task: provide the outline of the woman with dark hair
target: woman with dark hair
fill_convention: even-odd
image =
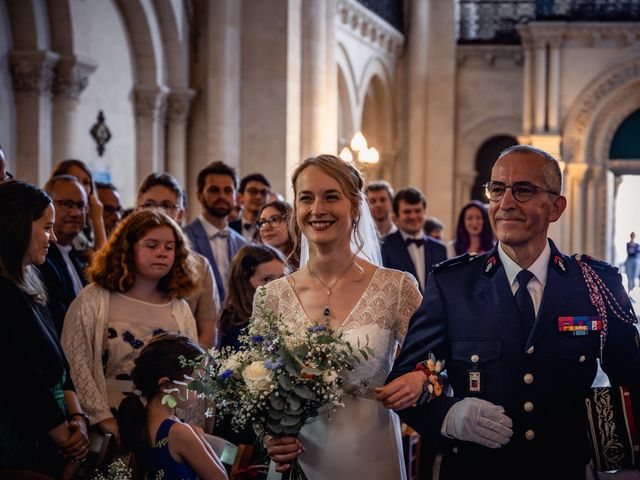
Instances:
[[[104,225],[103,212],[103,206],[98,197],[92,174],[88,166],[80,160],[74,159],[69,159],[58,163],[52,171],[51,178],[60,175],[71,175],[77,178],[79,182],[84,188],[86,192],[89,206],[88,217],[85,229],[81,233],[74,241],[74,247],[79,251],[98,250],[106,243],[107,237]]]
[[[495,241],[493,233],[486,208],[481,202],[474,200],[464,206],[461,211],[458,219],[456,231],[456,238],[448,244],[449,249],[448,256],[451,257],[462,255],[466,253],[483,253],[489,251],[494,247]]]
[[[220,318],[221,340],[221,347],[229,346],[236,349],[240,346],[238,339],[240,332],[248,325],[251,315],[254,295],[257,288],[264,285],[273,280],[284,276],[284,258],[281,252],[268,245],[257,244],[243,246],[236,255],[231,265],[225,305]]]
[[[204,480],[222,480],[227,478],[225,469],[200,430],[182,422],[175,414],[175,409],[162,400],[168,390],[178,390],[177,394],[172,395],[178,407],[188,410],[196,400],[196,391],[186,389],[185,377],[192,374],[191,368],[182,366],[181,359],[194,360],[204,353],[203,349],[187,337],[169,333],[156,336],[141,350],[131,374],[134,390],[123,399],[118,409],[117,419],[124,453],[132,453],[130,464],[134,471],[134,478],[147,479],[156,478],[190,480],[198,478]]]
[[[291,219],[292,208],[287,202],[283,201],[275,200],[264,205],[259,212],[257,224],[257,240],[262,243],[269,245],[281,251],[284,255],[286,259],[288,268],[291,272],[297,270],[299,263],[299,252],[294,252],[294,240],[291,233],[290,223]]]
[[[197,342],[197,333],[195,321],[188,305],[182,298],[195,289],[193,262],[187,240],[180,227],[167,215],[157,210],[140,210],[133,213],[117,226],[104,248],[97,253],[88,271],[92,283],[83,289],[70,306],[65,318],[62,336],[62,344],[69,359],[72,377],[77,386],[79,398],[93,425],[97,424],[103,432],[113,434],[118,442],[118,429],[112,410],[117,408],[125,392],[131,392],[131,371],[141,348],[159,333],[171,332],[184,334]]]
[[[49,245],[55,241],[53,230],[55,211],[50,197],[43,190],[24,182],[11,180],[0,184],[0,301],[2,305],[2,332],[0,343],[0,364],[5,391],[0,398],[0,469],[21,469],[36,470],[58,478],[69,478],[74,469],[64,463],[84,461],[88,451],[87,425],[68,373],[68,365],[46,308],[46,292],[34,266],[44,263]]]

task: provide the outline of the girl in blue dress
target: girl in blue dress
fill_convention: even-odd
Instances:
[[[181,366],[180,356],[192,361],[204,351],[187,337],[175,334],[160,334],[145,346],[136,360],[132,375],[135,390],[122,401],[118,410],[118,426],[121,436],[123,451],[132,453],[131,462],[135,477],[141,479],[190,480],[198,478],[202,480],[227,480],[227,475],[224,467],[208,443],[204,440],[202,431],[180,421],[175,415],[175,409],[161,402],[167,390],[179,389],[179,394],[172,394],[179,408],[188,409],[196,398],[196,392],[187,389],[184,381],[190,370]]]

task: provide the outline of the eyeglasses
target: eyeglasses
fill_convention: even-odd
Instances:
[[[259,231],[268,224],[271,228],[274,228],[281,224],[286,218],[284,215],[275,215],[265,219],[259,220],[256,224]]]
[[[159,208],[170,211],[174,211],[178,209],[179,207],[178,205],[170,203],[171,202],[164,202],[158,203],[151,201],[146,201],[141,207],[145,209],[158,208]]]
[[[0,178],[0,182],[5,181],[6,181],[16,178],[10,172],[6,171],[5,170],[5,174]]]
[[[110,214],[118,214],[122,213],[123,209],[119,206],[105,205],[103,207],[104,212]]]
[[[490,181],[483,185],[487,198],[491,201],[498,202],[502,200],[508,188],[512,189],[512,194],[515,199],[520,202],[526,202],[529,200],[539,192],[545,192],[554,195],[559,195],[559,193],[549,190],[543,188],[526,181],[521,182],[517,182],[512,185],[506,185],[502,182]]]
[[[259,194],[265,197],[270,194],[270,190],[265,188],[264,189],[260,189],[253,187],[251,187],[244,190],[248,193],[253,196],[255,196]]]
[[[59,206],[64,208],[66,210],[70,210],[77,209],[83,212],[87,209],[88,205],[87,203],[83,201],[61,200],[55,200],[54,203]]]

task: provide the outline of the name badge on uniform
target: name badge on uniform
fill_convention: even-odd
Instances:
[[[595,316],[563,316],[558,318],[558,330],[561,332],[570,332],[575,336],[580,336],[587,335],[589,331],[602,331],[602,321],[601,317]]]
[[[484,372],[480,370],[476,369],[468,370],[468,380],[469,384],[468,388],[468,392],[479,393],[483,392],[483,388]]]

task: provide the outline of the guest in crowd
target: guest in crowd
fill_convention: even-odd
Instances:
[[[205,351],[187,337],[173,334],[162,334],[155,337],[141,350],[131,374],[135,390],[124,398],[119,406],[117,418],[124,452],[133,454],[130,463],[134,471],[135,478],[153,479],[157,478],[191,480],[225,480],[227,476],[224,467],[210,445],[205,439],[201,430],[181,421],[176,415],[175,409],[162,402],[167,389],[178,389],[179,393],[173,395],[179,408],[189,409],[196,401],[195,391],[186,389],[184,377],[192,374],[192,369],[181,366],[180,359],[194,360]]]
[[[115,185],[110,183],[96,182],[96,189],[99,201],[103,204],[103,221],[107,237],[109,237],[117,225],[122,219],[123,208],[122,208],[120,195]]]
[[[437,240],[442,241],[443,231],[445,226],[442,221],[435,217],[431,217],[426,219],[424,227],[425,234],[430,237]]]
[[[195,263],[197,289],[185,298],[195,318],[198,330],[199,344],[206,348],[210,348],[218,344],[217,321],[220,305],[218,290],[209,261],[203,255],[192,251],[192,255]],[[167,173],[153,173],[143,180],[138,191],[137,204],[138,208],[159,208],[181,226],[185,212],[185,196],[183,190],[175,177]]]
[[[256,224],[260,209],[270,200],[270,184],[265,176],[259,173],[255,173],[245,176],[241,181],[238,190],[238,203],[243,205],[242,215],[237,219],[229,223],[229,227],[241,234],[248,242],[252,241],[256,233]]]
[[[113,434],[117,442],[120,434],[111,408],[117,408],[124,393],[132,390],[130,374],[141,348],[159,333],[167,332],[182,333],[197,342],[197,331],[195,321],[187,304],[182,298],[195,289],[194,268],[187,241],[179,226],[165,214],[156,210],[140,210],[134,212],[119,225],[104,248],[100,250],[92,262],[89,273],[92,283],[82,290],[68,310],[62,335],[62,344],[69,359],[72,375],[80,401],[92,424],[97,424],[103,432]]]
[[[625,264],[625,268],[627,276],[628,290],[630,292],[635,288],[636,280],[639,272],[640,260],[640,244],[636,243],[635,238],[636,237],[635,232],[630,232],[630,241],[626,244],[627,258]]]
[[[197,195],[203,209],[202,214],[191,223],[185,227],[185,232],[191,241],[193,250],[205,256],[212,267],[220,299],[224,300],[225,294],[224,287],[228,279],[230,264],[237,251],[247,243],[246,239],[233,229],[229,228],[227,218],[236,202],[236,194],[237,182],[235,170],[222,162],[214,162],[199,172],[197,179]]]
[[[382,180],[371,183],[365,188],[365,192],[371,213],[375,223],[379,241],[382,244],[387,236],[398,231],[396,224],[392,220],[392,206],[394,194],[392,187],[388,182]]]
[[[44,263],[47,250],[56,240],[53,230],[55,211],[50,197],[38,188],[20,181],[0,182],[0,283],[0,300],[2,304],[2,332],[0,343],[0,361],[4,390],[0,400],[0,469],[22,469],[38,471],[57,478],[69,478],[73,470],[68,462],[83,462],[88,452],[87,425],[68,372],[68,364],[46,309],[46,291],[34,266]]]
[[[258,244],[251,244],[243,247],[235,257],[232,263],[225,306],[220,318],[221,332],[221,347],[230,346],[236,349],[239,348],[238,335],[248,324],[251,315],[253,298],[256,290],[259,286],[265,285],[270,281],[284,276],[284,257],[281,252],[268,245]]]
[[[74,241],[74,246],[79,251],[86,252],[89,258],[93,252],[101,248],[106,242],[106,233],[103,218],[103,207],[96,193],[96,189],[90,169],[84,162],[76,159],[68,159],[57,164],[54,168],[51,177],[62,175],[71,175],[76,177],[85,190],[88,200],[88,219],[82,233]]]
[[[426,284],[426,278],[436,264],[447,259],[446,246],[437,240],[427,237],[424,233],[425,213],[427,205],[425,197],[421,191],[412,187],[398,191],[393,200],[393,209],[398,231],[388,236],[382,246],[382,258],[385,267],[392,268],[410,273],[418,280],[421,292],[423,292]]]
[[[479,201],[473,200],[462,208],[458,220],[456,230],[456,238],[449,243],[449,256],[452,257],[462,255],[466,253],[483,253],[491,250],[494,246],[495,242],[486,207]]]
[[[60,175],[51,178],[44,186],[45,191],[51,196],[56,209],[55,221],[53,229],[58,241],[50,247],[44,263],[38,267],[48,293],[48,307],[54,322],[57,333],[61,334],[66,313],[69,306],[86,284],[85,270],[87,266],[86,258],[74,247],[74,241],[81,233],[85,224],[85,217],[88,205],[86,192],[75,176],[67,175]]]
[[[275,200],[267,204],[261,209],[259,214],[257,238],[259,242],[269,245],[281,251],[286,259],[289,270],[294,271],[299,267],[299,253],[292,254],[293,252],[294,242],[290,228],[292,208],[287,202]]]

